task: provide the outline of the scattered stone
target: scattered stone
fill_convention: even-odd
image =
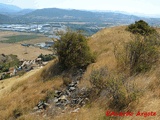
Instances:
[[[74,87],[71,87],[70,86],[69,91],[73,91],[77,88]]]
[[[56,90],[55,93],[55,95],[54,96],[58,98],[62,95],[62,91],[60,91]]]
[[[80,108],[78,108],[72,111],[71,112],[71,113],[75,113],[79,112]]]
[[[36,107],[33,109],[38,111],[45,110],[46,110],[46,107],[49,106],[47,110],[48,111],[47,114],[54,114],[52,115],[63,113],[68,110],[67,107],[72,108],[72,109],[79,106],[80,107],[84,105],[88,102],[89,102],[89,98],[88,100],[89,94],[90,93],[89,90],[85,87],[84,87],[81,89],[78,88],[78,84],[81,79],[84,72],[81,68],[80,70],[74,73],[74,75],[72,75],[72,82],[69,84],[65,86],[67,87],[62,90],[55,90],[54,100],[53,98],[51,98],[47,101],[52,105],[48,106],[50,105],[44,102],[45,101],[40,101]],[[80,108],[77,108],[70,112],[74,113],[78,112]]]
[[[72,99],[71,102],[71,104],[78,104],[79,102],[79,100],[77,99]]]
[[[70,96],[72,94],[68,91],[70,90],[67,90],[65,91],[66,95]]]
[[[67,99],[65,95],[63,95],[59,98],[62,100],[66,100]]]
[[[56,98],[54,100],[55,104],[56,103],[60,100]]]
[[[49,104],[44,102],[45,101],[40,101],[37,106],[39,110],[40,109],[46,109],[47,106],[49,106]]]

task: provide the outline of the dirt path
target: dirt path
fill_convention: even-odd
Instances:
[[[32,70],[28,72],[27,73],[20,77],[18,76],[11,78],[0,81],[0,98],[5,94],[9,93],[10,92],[12,87],[15,83],[19,83],[19,82],[28,80],[29,77],[33,75],[41,69],[39,67],[38,69]]]

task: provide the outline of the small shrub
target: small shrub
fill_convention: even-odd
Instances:
[[[102,67],[102,68],[95,70],[92,71],[90,75],[90,82],[94,88],[96,88],[100,90],[101,90],[106,87],[105,84],[108,73],[107,69],[108,71],[107,67]]]
[[[8,72],[9,70],[9,66],[5,64],[2,69],[2,72]]]
[[[94,95],[96,95],[98,96],[101,91],[104,90],[108,93],[106,97],[109,98],[113,98],[109,101],[109,105],[112,109],[121,110],[127,107],[129,104],[137,99],[139,91],[133,86],[135,86],[134,84],[130,84],[127,80],[126,76],[125,76],[122,74],[113,73],[109,73],[105,66],[97,70],[93,70],[91,73],[90,80],[92,87],[93,85],[92,91],[94,91]],[[98,89],[98,93],[97,91]]]
[[[44,97],[44,101],[48,101],[50,99],[54,99],[55,93],[55,91],[47,91],[47,94],[45,98]]]
[[[41,80],[45,82],[45,81],[52,80],[52,78],[59,76],[62,72],[62,69],[61,71],[60,66],[57,60],[55,61],[47,66],[47,67],[42,70],[40,77]]]
[[[11,78],[10,77],[10,75],[9,74],[5,74],[3,79]]]
[[[73,81],[71,79],[67,77],[63,77],[63,83],[66,87],[67,86]]]
[[[116,110],[121,110],[127,107],[130,103],[134,101],[138,98],[138,94],[139,92],[134,86],[134,84],[130,84],[127,82],[125,77],[120,75],[121,76],[114,77],[116,76],[111,76],[109,77],[107,82],[106,89],[107,89],[109,93],[112,98],[112,100],[110,102],[110,107],[113,108],[118,109]]]
[[[22,115],[22,112],[18,109],[15,109],[13,112],[14,119],[15,117],[16,119]]]
[[[45,61],[49,61],[56,58],[54,55],[50,54],[46,55],[41,54],[37,57],[42,59],[42,61],[47,62]]]

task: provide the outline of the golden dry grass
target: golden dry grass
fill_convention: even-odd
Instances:
[[[85,83],[79,86],[86,86],[90,87],[89,78],[89,76],[91,72],[93,69],[97,69],[103,67],[103,66],[107,66],[109,70],[113,70],[116,69],[116,62],[114,54],[114,47],[115,45],[119,45],[130,40],[131,38],[131,34],[125,30],[126,26],[118,26],[120,27],[106,28],[102,30],[90,37],[88,43],[91,49],[91,51],[97,55],[97,58],[96,63],[91,64],[87,69],[87,70],[84,75],[83,80],[84,78]]]
[[[11,81],[6,87],[8,88],[5,90],[5,94],[2,95],[4,96],[0,96],[0,117],[2,120],[9,119],[10,119],[11,116],[13,116],[13,111],[17,110],[21,112],[23,114],[29,113],[38,102],[46,97],[47,93],[48,92],[52,90],[56,89],[60,87],[62,83],[62,81],[61,77],[58,77],[49,81],[43,82],[40,77],[40,76],[44,69],[53,65],[54,63],[54,61],[50,62],[47,67],[45,68],[43,68],[35,72],[33,71],[31,71],[31,73],[24,74],[23,76],[17,79],[17,77],[10,79],[10,80],[14,81],[14,85]],[[7,86],[11,86],[9,87],[7,87]],[[7,79],[6,81],[8,81]],[[34,74],[31,74],[32,73]],[[28,74],[30,75],[27,75]]]
[[[100,67],[107,66],[109,70],[109,71],[116,70],[117,68],[113,50],[114,50],[114,46],[115,44],[120,46],[121,45],[125,42],[131,40],[131,33],[130,33],[125,30],[126,26],[118,26],[120,27],[107,28],[100,31],[94,35],[90,38],[89,43],[91,50],[96,53],[98,58],[96,62],[96,63],[91,64],[87,69],[79,86],[83,87],[81,86],[91,87],[89,80],[89,76],[92,70],[95,69],[102,68]],[[137,76],[134,76],[128,79],[130,83],[134,83],[139,90],[141,90],[141,94],[140,94],[138,102],[133,103],[131,108],[134,108],[131,110],[135,113],[139,111],[144,112],[148,112],[152,111],[157,113],[157,116],[153,117],[134,117],[136,116],[130,117],[124,117],[120,119],[131,120],[135,120],[146,119],[148,120],[153,119],[157,120],[160,119],[160,89],[159,91],[160,83],[160,78],[159,74],[160,70],[159,68],[159,64],[158,62],[156,66],[150,71],[144,74],[141,74]],[[156,30],[160,33],[160,28]],[[95,108],[90,108],[89,111],[93,111],[91,110]],[[97,109],[102,107],[96,106],[98,107]],[[102,117],[102,116],[100,118],[104,119]],[[116,118],[119,119],[121,118]]]
[[[18,84],[11,88],[15,91],[10,92],[3,97],[0,101],[0,113],[4,113],[0,117],[7,118],[13,114],[13,109],[18,109],[22,110],[24,114],[21,118],[23,120],[42,120],[48,119],[40,116],[35,116],[27,113],[27,111],[31,110],[36,103],[46,95],[46,92],[41,91],[47,91],[53,88],[50,87],[56,86],[57,88],[62,84],[62,80],[61,76],[54,78],[54,80],[45,82],[39,81],[42,72],[48,73],[50,69],[49,66],[54,63],[50,63],[47,67],[40,71],[35,74],[21,83],[16,83]],[[97,59],[95,63],[89,65],[84,75],[82,80],[79,85],[81,87],[91,87],[89,80],[89,76],[92,70],[106,66],[108,67],[109,71],[113,71],[117,69],[116,61],[114,55],[113,49],[115,44],[120,45],[124,42],[131,40],[131,36],[129,32],[125,31],[126,26],[121,26],[119,27],[107,28],[100,31],[91,37],[88,42],[92,52],[96,53]],[[133,76],[128,79],[131,83],[135,83],[137,88],[142,91],[138,100],[129,105],[129,106],[126,110],[130,110],[136,114],[139,111],[144,112],[148,112],[152,111],[158,114],[154,117],[136,117],[135,115],[131,117],[119,117],[115,119],[120,120],[159,120],[160,118],[160,76],[159,74],[160,70],[158,62],[157,65],[150,71],[144,74],[140,74],[137,76]],[[105,117],[105,112],[109,109],[107,101],[108,99],[102,97],[85,106],[80,109],[78,113],[71,113],[68,111],[57,116],[54,119],[57,120],[106,120],[110,119]],[[50,120],[54,118],[48,118]]]

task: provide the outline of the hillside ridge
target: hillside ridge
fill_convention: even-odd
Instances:
[[[24,81],[22,83],[13,85],[11,84],[12,91],[7,91],[7,94],[4,94],[2,99],[0,101],[0,108],[5,108],[0,110],[1,114],[0,117],[7,119],[15,117],[19,114],[18,119],[23,119],[25,120],[30,119],[53,119],[57,120],[62,119],[66,120],[69,119],[73,120],[78,119],[90,120],[97,119],[103,120],[112,118],[112,117],[106,117],[105,113],[108,110],[115,111],[117,110],[109,106],[111,98],[107,97],[108,93],[104,90],[100,92],[99,97],[95,96],[97,93],[97,91],[89,92],[92,97],[90,98],[88,103],[81,107],[80,106],[72,107],[68,106],[61,109],[56,109],[52,106],[56,103],[60,103],[62,99],[65,101],[66,98],[73,99],[66,96],[66,89],[73,90],[76,88],[76,90],[87,90],[91,91],[93,86],[90,81],[91,73],[95,70],[100,70],[102,67],[105,72],[107,71],[107,75],[103,73],[104,77],[117,72],[117,62],[115,58],[114,51],[115,44],[120,46],[125,43],[132,40],[133,34],[125,30],[127,26],[117,26],[119,27],[105,28],[88,38],[88,43],[91,50],[97,57],[96,62],[89,65],[86,70],[82,72],[79,82],[77,83],[77,87],[70,82],[67,78],[75,79],[77,74],[71,74],[72,71],[58,71],[58,61],[56,60],[52,61],[46,66],[40,70],[35,71],[27,74],[33,75],[28,78],[26,73],[22,77]],[[150,71],[136,75],[131,76],[127,78],[125,82],[130,85],[135,84],[137,89],[141,91],[138,95],[138,99],[134,101],[125,108],[124,111],[132,111],[134,114],[134,116],[124,117],[121,117],[122,120],[143,119],[141,120],[159,119],[160,107],[160,95],[159,88],[160,84],[159,79],[160,78],[159,73],[159,64],[157,63]],[[42,104],[38,102],[43,100],[49,100],[49,107],[45,109],[39,110],[35,112],[35,108],[33,111],[33,107]],[[150,112],[152,111],[158,114],[155,116],[146,116],[148,117],[140,116],[135,116],[138,111],[143,112]],[[6,106],[9,106],[9,101],[14,99],[13,103],[8,107],[6,112]],[[119,71],[118,71],[120,75],[124,71]],[[69,83],[69,87],[64,85]],[[119,117],[113,117],[115,119],[119,119]],[[156,30],[160,33],[160,30],[158,29]],[[7,78],[6,82],[10,80]],[[77,94],[80,96],[81,92]],[[43,103],[42,106],[47,103]],[[48,78],[49,80],[44,79]],[[76,73],[76,71],[72,72]]]

